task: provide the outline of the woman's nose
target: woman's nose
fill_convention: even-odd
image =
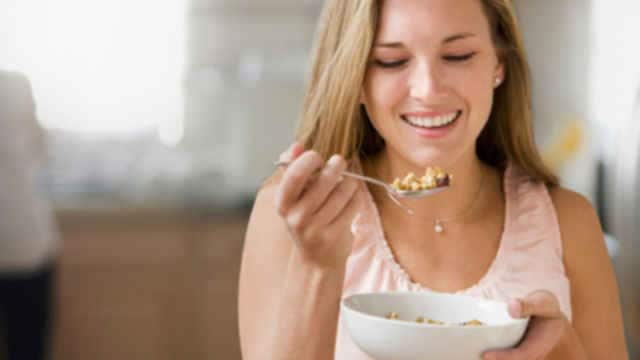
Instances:
[[[427,99],[433,96],[442,94],[444,88],[442,76],[435,67],[425,64],[418,64],[413,70],[410,76],[410,96],[417,99]]]

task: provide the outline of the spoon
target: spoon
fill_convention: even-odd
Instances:
[[[391,199],[398,205],[402,207],[409,212],[414,213],[401,204],[400,204],[396,197],[403,198],[409,198],[416,199],[437,194],[447,189],[449,185],[448,179],[444,184],[431,189],[409,190],[399,190],[380,180],[348,171],[343,171],[342,175],[358,179],[384,188]],[[285,166],[289,165],[289,162],[283,161],[277,161],[273,164],[276,166]]]

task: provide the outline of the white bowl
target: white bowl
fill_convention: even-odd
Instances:
[[[514,319],[508,314],[507,303],[485,300],[467,296],[430,292],[382,292],[357,294],[345,298],[341,303],[341,319],[352,339],[359,348],[373,358],[379,360],[478,360],[485,351],[493,349],[503,349],[512,347],[519,343],[526,329],[529,319]],[[448,325],[434,325],[414,322],[419,316],[444,322]],[[482,326],[462,326],[458,324],[475,319],[483,322]],[[398,320],[390,320],[385,316],[393,311],[399,315]]]

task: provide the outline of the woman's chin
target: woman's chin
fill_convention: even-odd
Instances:
[[[429,166],[433,167],[437,166],[443,169],[446,169],[457,163],[464,154],[458,149],[444,149],[441,147],[426,147],[422,146],[419,150],[411,150],[411,147],[397,149],[394,153],[398,160],[402,159],[401,162],[405,162],[409,168],[423,169]]]
[[[429,151],[428,153],[418,154],[410,154],[408,158],[409,160],[414,166],[422,168],[429,166],[445,167],[450,164],[453,163],[451,155],[440,151]]]
[[[443,149],[443,147],[433,148],[423,148],[417,151],[412,152],[408,150],[403,151],[402,157],[416,167],[437,166],[445,169],[465,161],[463,159],[467,158],[470,159],[476,157],[475,146],[465,146],[466,151],[461,147]]]

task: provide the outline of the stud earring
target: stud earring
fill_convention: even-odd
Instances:
[[[495,80],[495,86],[497,86],[501,84],[502,79],[500,77],[496,77]]]

